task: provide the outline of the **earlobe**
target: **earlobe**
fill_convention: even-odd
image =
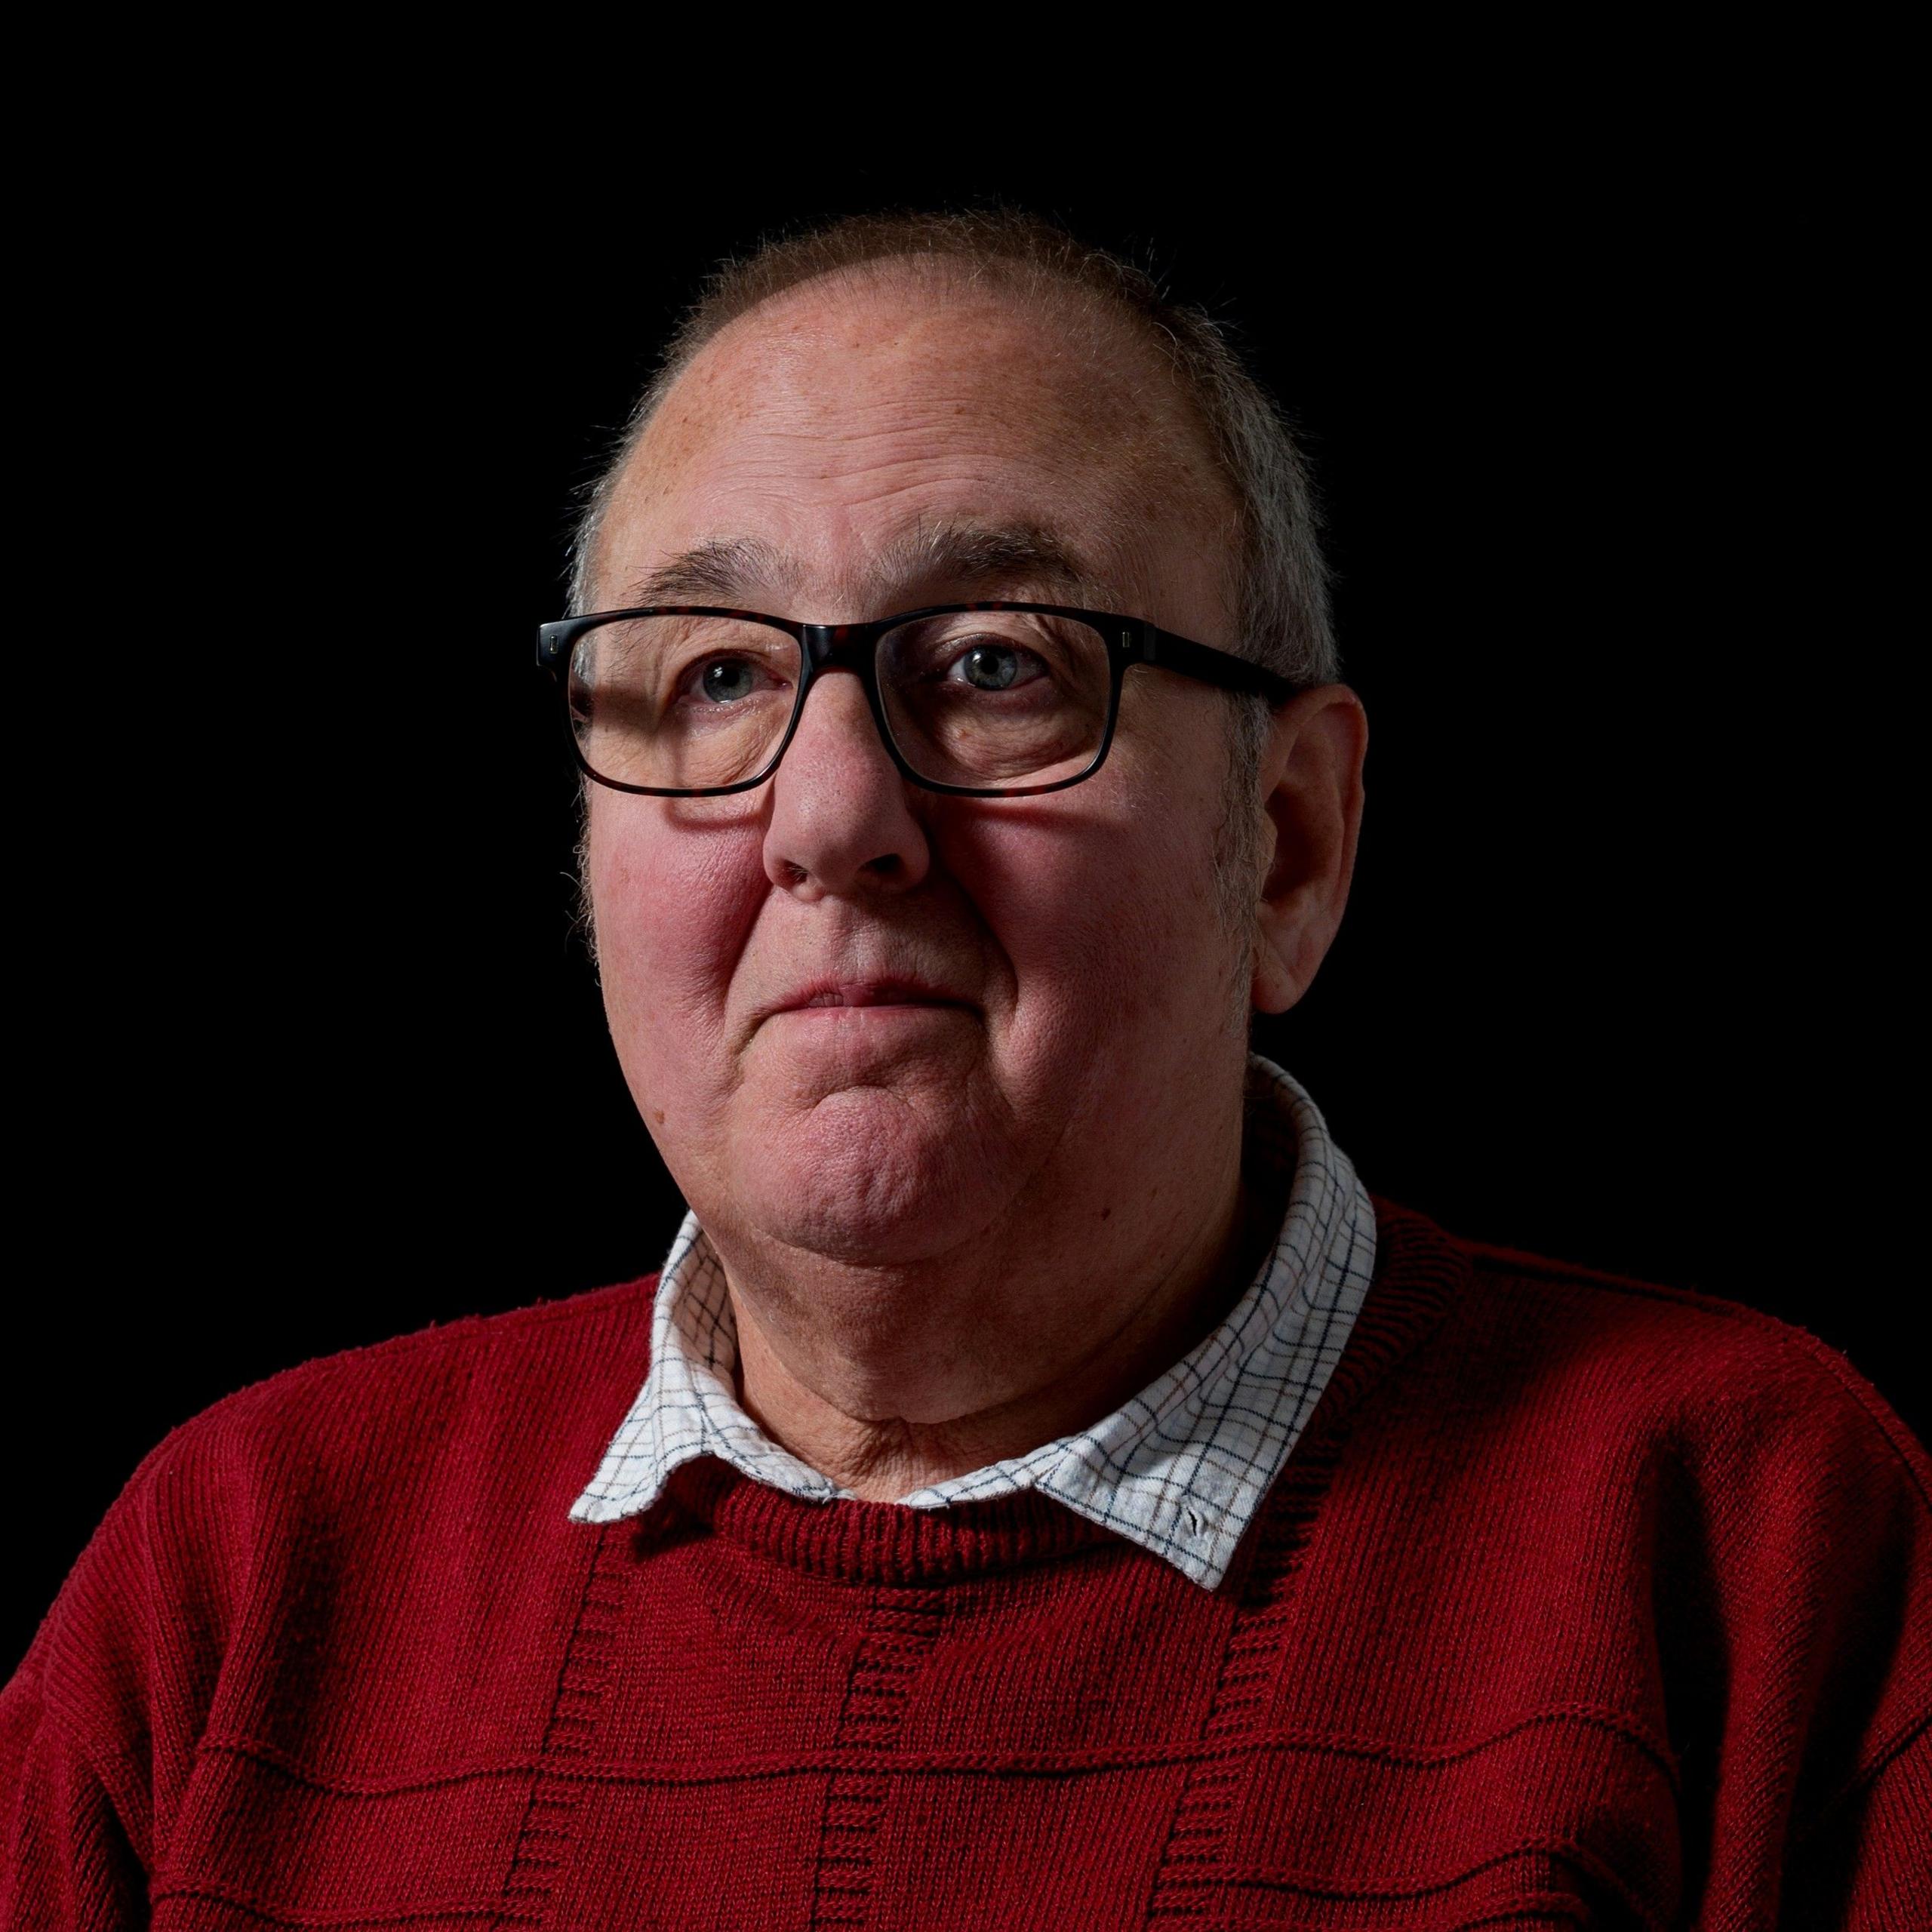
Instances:
[[[1358,697],[1345,685],[1331,683],[1300,694],[1276,713],[1259,776],[1260,804],[1272,829],[1257,909],[1252,998],[1256,1010],[1272,1014],[1285,1011],[1305,995],[1339,928],[1351,883],[1364,800],[1363,768],[1368,737],[1366,716]]]

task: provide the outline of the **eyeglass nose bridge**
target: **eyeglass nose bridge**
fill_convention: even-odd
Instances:
[[[829,624],[800,623],[796,631],[811,673],[829,667],[844,667],[857,672],[869,688],[872,682],[878,641],[886,626],[874,623]]]
[[[798,623],[793,627],[804,661],[792,721],[773,764],[774,771],[790,746],[814,683],[823,671],[839,669],[848,670],[859,678],[877,734],[889,757],[908,780],[920,782],[895,741],[886,715],[877,676],[877,646],[890,625],[875,622],[829,624]]]
[[[797,709],[801,715],[813,682],[823,671],[848,669],[859,678],[882,741],[897,761],[904,765],[884,715],[883,700],[878,681],[877,657],[878,642],[891,626],[875,621],[837,624],[798,623],[795,629],[804,660]]]

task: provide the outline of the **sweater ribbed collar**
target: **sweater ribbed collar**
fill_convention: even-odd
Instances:
[[[874,1526],[898,1510],[937,1512],[1011,1498],[1044,1547],[1058,1545],[1054,1503],[1144,1547],[1207,1589],[1217,1588],[1340,1361],[1374,1269],[1377,1224],[1367,1194],[1305,1090],[1272,1062],[1250,1055],[1244,1161],[1252,1182],[1284,1196],[1282,1220],[1269,1257],[1228,1318],[1208,1337],[1118,1410],[1092,1426],[1018,1456],[912,1493],[894,1504],[865,1504],[765,1436],[735,1396],[736,1327],[721,1264],[694,1214],[687,1216],[661,1273],[653,1307],[651,1355],[645,1386],[571,1515],[582,1522],[613,1522],[649,1510],[682,1465],[710,1457],[757,1484],[798,1501],[841,1505],[844,1515]],[[891,1542],[920,1549],[931,1538],[921,1520],[906,1518]],[[697,1480],[702,1495],[733,1487],[722,1472]],[[756,1512],[755,1495],[737,1506]]]

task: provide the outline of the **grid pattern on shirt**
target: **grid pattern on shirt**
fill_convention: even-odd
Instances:
[[[1369,1196],[1306,1091],[1279,1066],[1250,1054],[1243,1163],[1253,1182],[1286,1189],[1284,1218],[1269,1256],[1237,1306],[1210,1336],[1119,1408],[1090,1427],[900,1498],[903,1506],[931,1509],[1035,1489],[1149,1549],[1208,1589],[1217,1587],[1340,1360],[1373,1274],[1377,1230]],[[653,1307],[651,1358],[645,1386],[571,1515],[580,1521],[614,1521],[649,1508],[680,1464],[708,1454],[799,1499],[827,1503],[851,1494],[771,1441],[744,1411],[734,1394],[737,1334],[723,1268],[694,1214],[688,1214],[666,1260]]]

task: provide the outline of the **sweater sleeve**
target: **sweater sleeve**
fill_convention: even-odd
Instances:
[[[187,1782],[221,1659],[223,1546],[219,1487],[208,1478],[209,1426],[200,1420],[175,1432],[146,1458],[100,1524],[64,1583],[17,1673],[0,1693],[0,1930],[144,1927],[157,1848]]]
[[[1730,1641],[1716,1660],[1723,1712],[1714,1880],[1699,1926],[1777,1925],[1781,1932],[1858,1932],[1932,1924],[1932,1462],[1893,1411],[1843,1357],[1802,1331],[1787,1331],[1783,1346],[1718,1430],[1735,1481],[1714,1486],[1713,1524],[1724,1553]],[[1775,1917],[1755,1903],[1777,1898]]]
[[[0,1697],[0,1932],[122,1932],[148,1924],[146,1879],[106,1782],[44,1706],[36,1656],[32,1656]]]

